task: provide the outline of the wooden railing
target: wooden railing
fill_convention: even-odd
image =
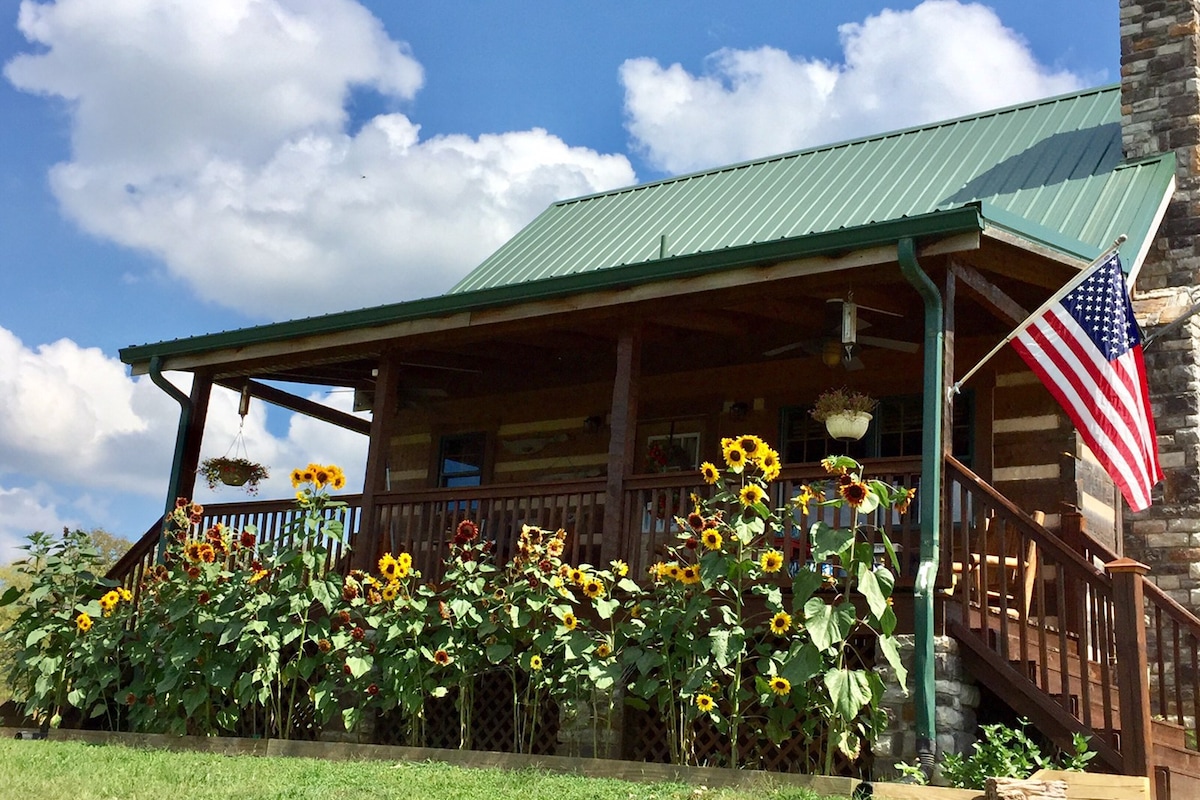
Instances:
[[[437,579],[443,572],[443,563],[459,522],[467,518],[479,525],[481,540],[493,542],[496,560],[501,564],[511,558],[522,527],[528,525],[552,531],[562,528],[568,532],[564,561],[595,563],[599,559],[606,485],[604,479],[567,483],[511,484],[377,495],[373,523],[378,534],[376,553],[405,551],[412,554],[415,566],[424,575]]]
[[[639,574],[664,555],[666,546],[676,543],[677,528],[674,517],[686,517],[693,507],[692,496],[709,497],[713,492],[694,471],[634,476],[626,481],[624,513],[626,525],[621,535],[618,551]],[[884,530],[897,547],[901,568],[897,583],[910,586],[915,576],[919,551],[919,505],[915,500],[905,514],[880,511],[860,516],[858,522],[874,541],[878,541],[877,531]],[[850,509],[820,508],[813,502],[806,513],[796,510],[784,519],[784,528],[775,539],[774,545],[783,552],[790,569],[795,570],[809,561],[811,526],[820,519],[837,528],[850,525]],[[829,480],[830,476],[818,464],[786,466],[771,487],[773,508],[786,507],[804,485]],[[908,488],[918,487],[921,468],[919,458],[873,459],[864,464],[865,477]]]
[[[1118,771],[1124,765],[1115,732],[1121,728],[1120,704],[1144,701],[1126,696],[1119,676],[1116,626],[1135,624],[1113,601],[1113,578],[1100,566],[1078,553],[952,458],[947,461],[942,573],[949,630],[977,650],[986,666],[1018,689],[1030,690],[1025,697],[1006,697],[1066,749],[1070,746],[1070,733],[1100,734],[1091,742],[1103,761]]]

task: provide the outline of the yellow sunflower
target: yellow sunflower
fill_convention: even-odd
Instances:
[[[594,578],[588,578],[582,587],[585,594],[592,599],[597,599],[601,597],[605,594],[603,584],[598,580]]]
[[[839,486],[838,491],[847,504],[853,508],[857,508],[866,500],[869,490],[867,484],[856,480],[852,480]]]
[[[739,502],[745,507],[750,507],[760,503],[764,500],[765,496],[763,489],[756,484],[750,483],[743,487],[739,492]]]
[[[787,679],[780,676],[773,676],[769,682],[769,687],[771,691],[780,696],[785,696],[789,694],[791,690],[790,682]]]
[[[687,565],[681,569],[679,578],[680,582],[689,585],[700,582],[700,571],[698,565]]]
[[[576,585],[583,585],[586,576],[584,572],[577,568],[571,568],[569,575],[569,580]]]
[[[758,436],[750,435],[744,435],[736,438],[737,444],[743,451],[748,458],[753,461],[757,461],[762,450],[766,447],[762,440]]]
[[[701,464],[700,469],[703,478],[706,484],[711,485],[716,484],[720,478],[720,474],[718,469],[713,463],[705,461]]]
[[[775,550],[768,550],[762,554],[760,561],[760,565],[763,571],[769,573],[774,573],[779,571],[783,565],[783,554]]]
[[[578,624],[578,620],[573,613],[567,612],[562,617],[561,622],[564,628],[569,631],[574,631]]]
[[[747,457],[745,452],[736,440],[729,440],[729,443],[723,449],[723,456],[729,469],[736,473],[740,473],[746,464]]]
[[[695,702],[699,710],[704,713],[709,713],[713,711],[715,707],[714,699],[710,695],[704,694],[700,694],[695,697]]]
[[[723,541],[722,535],[716,529],[706,529],[702,535],[701,540],[705,548],[711,551],[716,551],[721,548]]]
[[[75,620],[79,633],[86,633],[91,629],[93,622],[90,616],[85,612],[78,614]]]
[[[121,600],[125,602],[131,602],[133,598],[133,595],[131,591],[121,586],[118,590]]]
[[[781,467],[778,454],[770,448],[764,447],[759,457],[758,462],[760,468],[766,481],[773,481],[780,475]]]
[[[378,572],[382,575],[389,581],[393,581],[399,577],[400,566],[399,563],[391,553],[387,553],[378,560]]]
[[[387,602],[392,602],[399,596],[399,581],[389,581],[382,591],[382,599]]]
[[[781,635],[787,632],[791,627],[792,620],[790,615],[785,612],[780,612],[774,615],[770,623],[771,631],[777,635]]]
[[[610,645],[606,642],[602,642],[596,647],[595,653],[598,658],[605,659],[611,655],[612,649]]]
[[[293,488],[297,488],[305,482],[304,471],[298,468],[292,470],[290,478]]]
[[[624,577],[628,574],[629,568],[627,563],[622,560],[615,560],[609,563],[613,573],[618,577]]]
[[[537,654],[530,656],[529,667],[531,671],[540,671],[543,666],[542,658]]]

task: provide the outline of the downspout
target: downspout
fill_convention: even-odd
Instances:
[[[933,642],[935,583],[939,567],[941,514],[943,374],[944,339],[942,298],[935,285],[917,262],[914,240],[906,237],[897,242],[898,260],[902,274],[921,296],[924,303],[923,428],[921,481],[919,490],[920,528],[920,560],[914,588],[914,654],[916,745],[919,762],[927,777],[931,777],[936,763],[935,682]]]
[[[192,403],[189,397],[165,379],[162,373],[160,356],[152,356],[149,363],[149,375],[153,383],[179,403],[181,407],[174,454],[166,502],[164,509],[164,522],[174,509],[181,480],[182,463],[187,434],[193,415]],[[166,538],[164,533],[160,538],[156,559],[158,563],[162,563],[165,547]]]

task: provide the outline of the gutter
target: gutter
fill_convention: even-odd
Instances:
[[[933,644],[935,583],[939,567],[941,510],[944,325],[942,298],[936,287],[917,262],[914,240],[907,236],[897,243],[898,261],[903,275],[924,300],[923,430],[921,483],[919,489],[920,529],[920,560],[914,588],[914,652],[916,748],[920,765],[927,778],[931,778],[936,762],[935,681]]]
[[[174,509],[181,485],[182,474],[181,470],[187,434],[193,415],[193,406],[190,398],[167,380],[162,373],[162,356],[155,355],[150,358],[148,373],[153,383],[179,403],[181,407],[174,453],[163,519],[165,523]],[[160,535],[156,558],[156,563],[162,563],[165,550],[166,538],[164,529]]]

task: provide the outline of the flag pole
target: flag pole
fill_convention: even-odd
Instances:
[[[1125,234],[1120,234],[1112,245],[1049,298],[1022,322],[958,380],[947,389],[947,400],[951,400],[956,395],[960,393],[962,385],[1005,346],[1018,336],[1049,308],[1085,280],[1091,272],[1110,258],[1128,238]]]

